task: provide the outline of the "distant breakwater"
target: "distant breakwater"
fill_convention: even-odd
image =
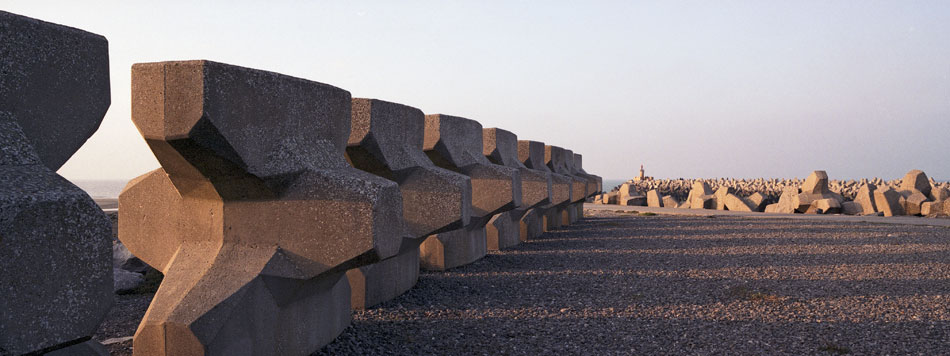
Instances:
[[[685,201],[688,196],[694,182],[699,181],[705,181],[714,191],[724,186],[733,188],[738,196],[746,197],[756,193],[761,193],[766,197],[766,201],[771,204],[777,202],[785,187],[799,187],[804,183],[804,179],[795,178],[791,179],[769,178],[744,179],[726,178],[705,179],[699,178],[681,178],[677,179],[649,179],[636,181],[632,179],[625,183],[634,184],[639,192],[644,193],[654,189],[664,195],[669,195],[680,201]],[[868,184],[873,184],[879,187],[887,186],[898,190],[902,179],[885,180],[880,178],[864,178],[857,180],[829,180],[829,190],[842,195],[845,199],[853,200],[861,186]],[[950,189],[950,182],[938,182],[930,179],[933,187],[942,187]],[[619,191],[620,185],[612,186],[610,191]]]

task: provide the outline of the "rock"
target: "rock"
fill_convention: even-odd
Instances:
[[[923,203],[928,201],[928,197],[920,191],[914,190],[909,191],[905,190],[900,192],[902,196],[901,203],[904,209],[906,215],[921,215],[921,207]]]
[[[139,287],[144,282],[144,278],[142,274],[125,270],[121,268],[113,268],[114,288],[114,293],[119,293],[129,291]]]
[[[674,197],[666,195],[668,196],[662,196],[662,204],[664,207],[675,208],[680,208],[680,204]]]
[[[56,354],[93,354],[85,344],[61,347],[93,336],[112,306],[113,296],[110,251],[112,231],[110,220],[87,194],[55,172],[96,132],[110,104],[108,41],[103,36],[6,12],[0,10],[0,355],[41,354],[44,349],[60,349]]]
[[[785,187],[778,203],[772,204],[766,206],[765,212],[774,213],[782,213],[789,214],[797,212],[804,212],[810,204],[803,207],[800,203],[800,196],[799,189],[794,187]]]
[[[141,274],[145,273],[150,267],[140,259],[134,256],[121,242],[113,243],[112,254],[113,268],[120,268],[124,270]]]
[[[906,215],[900,201],[902,197],[899,192],[889,187],[884,188],[879,188],[874,191],[875,201],[875,205],[884,216],[895,216]]]
[[[651,190],[646,194],[647,202],[647,207],[663,207],[663,196],[656,190]]]
[[[848,215],[861,215],[863,212],[863,207],[859,204],[855,202],[851,201],[847,201],[841,204],[841,210],[843,214]]]
[[[827,199],[819,199],[812,202],[806,213],[813,214],[836,214],[841,213],[841,206],[836,199],[825,198]]]
[[[903,190],[909,191],[913,190],[920,191],[926,197],[931,196],[932,186],[929,179],[925,173],[919,170],[910,170],[901,181],[900,190],[905,191]]]
[[[863,184],[855,196],[854,202],[862,207],[862,212],[867,213],[872,213],[878,211],[876,205],[875,201],[874,192],[877,188],[874,184]]]
[[[728,193],[721,199],[726,209],[730,211],[734,211],[751,212],[755,211],[752,205],[748,204],[746,201],[732,193]],[[717,197],[717,201],[719,200]]]

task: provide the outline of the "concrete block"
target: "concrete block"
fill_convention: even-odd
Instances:
[[[351,304],[354,309],[363,309],[394,298],[404,293],[417,282],[419,270],[419,246],[427,236],[443,231],[459,229],[468,224],[471,217],[471,181],[469,177],[434,165],[423,151],[425,116],[421,110],[407,106],[375,99],[352,98],[351,129],[345,152],[346,159],[353,167],[398,183],[403,205],[403,218],[409,231],[410,238],[403,239],[399,254],[372,265],[358,267],[347,272],[351,293]]]
[[[910,191],[915,190],[921,192],[926,197],[930,197],[932,190],[932,186],[928,177],[923,171],[917,170],[910,170],[903,178],[899,190],[905,190]],[[914,215],[909,213],[908,213],[908,215]]]
[[[274,73],[207,61],[188,61],[135,64],[132,69],[132,119],[163,167],[132,180],[119,196],[119,238],[132,253],[166,275],[134,337],[134,352],[149,355],[221,354],[310,354],[332,340],[350,323],[351,295],[344,271],[395,256],[409,233],[402,213],[402,198],[396,183],[350,167],[344,156],[350,132],[351,98],[347,91],[328,85]]]
[[[652,207],[663,207],[663,197],[656,189],[648,191],[646,196],[647,200],[647,206]]]
[[[430,270],[444,270],[473,262],[483,257],[487,253],[486,233],[485,228],[492,216],[517,208],[522,205],[521,177],[519,169],[493,164],[484,156],[483,128],[478,122],[464,118],[439,114],[425,116],[425,129],[423,151],[438,166],[470,177],[472,188],[472,214],[470,222],[461,229],[443,232],[428,236],[420,247],[421,267]],[[465,239],[478,239],[481,241],[465,241]]]
[[[109,219],[85,192],[55,173],[98,128],[110,103],[108,44],[104,37],[80,30],[0,11],[0,164],[0,355],[39,354],[49,350],[54,354],[96,354],[94,342],[71,345],[93,335],[111,307],[113,299],[113,275],[111,255],[111,224]]]
[[[904,209],[900,202],[901,194],[897,191],[889,187],[879,188],[874,191],[875,203],[878,211],[882,212],[884,216],[896,216],[905,215]]]

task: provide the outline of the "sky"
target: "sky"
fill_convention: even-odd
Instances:
[[[133,63],[172,60],[205,59],[270,71],[330,84],[350,91],[354,97],[371,97],[417,107],[428,114],[441,113],[465,117],[514,132],[518,137],[564,147],[583,154],[585,171],[612,179],[633,178],[643,163],[647,174],[659,178],[696,177],[804,177],[814,170],[826,170],[832,179],[871,177],[898,178],[910,169],[921,169],[938,180],[950,180],[950,1],[399,1],[79,1],[0,0],[0,9],[101,34],[109,40],[112,104],[98,132],[58,172],[68,179],[130,179],[159,166],[130,119],[130,68]]]

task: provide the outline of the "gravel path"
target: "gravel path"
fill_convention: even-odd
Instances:
[[[605,211],[587,211],[593,215],[579,223],[504,252],[495,253],[473,264],[441,273],[422,273],[417,287],[401,297],[370,310],[355,313],[353,325],[318,354],[471,354],[477,355],[616,354],[946,354],[950,348],[950,229],[937,227],[739,218],[735,217],[643,216]]]

